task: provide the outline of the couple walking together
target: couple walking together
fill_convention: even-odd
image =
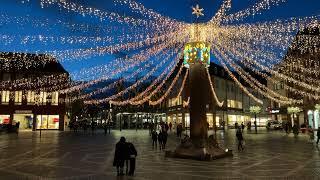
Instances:
[[[133,144],[129,142],[126,142],[126,141],[125,137],[121,137],[119,142],[116,145],[113,164],[117,169],[117,176],[123,176],[124,174],[124,166],[126,163],[126,175],[132,176],[134,175],[135,167],[137,152]]]

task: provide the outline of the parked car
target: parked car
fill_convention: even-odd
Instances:
[[[282,129],[282,124],[279,122],[275,120],[270,120],[266,122],[266,128],[269,130],[278,130]]]

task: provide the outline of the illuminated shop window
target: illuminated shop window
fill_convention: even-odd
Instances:
[[[37,129],[59,129],[59,115],[37,115]]]
[[[0,115],[0,124],[9,124],[10,122],[10,115]]]

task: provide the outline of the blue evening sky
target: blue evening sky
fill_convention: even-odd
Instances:
[[[23,37],[29,35],[38,35],[59,37],[60,36],[88,36],[92,37],[99,36],[117,36],[116,32],[108,33],[102,29],[110,24],[115,25],[117,24],[106,21],[101,22],[96,18],[88,17],[84,17],[76,13],[68,12],[56,6],[51,6],[48,8],[40,8],[40,0],[1,0],[0,3],[0,37],[7,35],[11,37]],[[198,4],[204,9],[205,16],[199,20],[204,22],[207,21],[215,14],[216,10],[220,7],[222,0],[136,0],[139,2],[163,15],[185,22],[193,22],[194,18],[191,14],[191,6]],[[320,0],[288,0],[288,2],[276,7],[273,7],[269,10],[263,11],[262,15],[258,15],[246,18],[243,22],[256,22],[271,21],[277,19],[284,19],[290,17],[302,17],[316,15],[320,15]],[[0,47],[0,51],[7,52],[11,51],[22,52],[42,52],[47,51],[71,49],[95,47],[92,43],[80,44],[43,43],[38,42],[23,44],[19,41],[14,41],[6,44],[1,37]],[[76,72],[84,68],[105,64],[116,56],[111,55],[94,57],[81,61],[63,61],[62,64],[71,73]],[[90,7],[94,7],[108,11],[112,10],[120,13],[131,14],[126,8],[121,8],[112,4],[112,0],[68,0]],[[101,28],[102,30],[98,32],[91,31],[87,32],[75,31],[67,28],[60,23],[56,24],[57,21],[73,24],[89,24],[93,27],[96,26]],[[260,0],[233,0],[231,12],[237,12]],[[36,22],[44,22],[48,18],[49,26],[35,26]],[[125,26],[118,24],[119,28],[125,29]],[[18,21],[14,18],[20,18],[19,23],[12,23]],[[22,1],[28,2],[23,4]]]

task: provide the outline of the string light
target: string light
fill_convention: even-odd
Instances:
[[[64,0],[40,0],[40,4],[43,8],[48,7],[55,7],[82,15],[100,19],[102,24],[96,26],[85,24],[76,24],[55,20],[42,19],[30,20],[31,17],[10,17],[6,15],[0,15],[0,23],[9,22],[43,28],[48,31],[57,26],[82,32],[99,32],[99,36],[76,36],[24,35],[1,35],[0,40],[6,45],[18,42],[23,45],[39,43],[45,45],[58,43],[72,45],[89,45],[89,48],[50,50],[41,53],[50,54],[36,62],[29,62],[28,58],[17,54],[3,54],[4,57],[9,56],[26,64],[28,68],[48,63],[58,58],[60,62],[71,61],[80,61],[92,57],[116,54],[120,52],[131,54],[122,58],[117,58],[106,64],[80,70],[70,75],[81,82],[66,83],[72,87],[66,88],[64,81],[65,75],[39,77],[35,81],[27,78],[8,82],[0,82],[0,88],[27,87],[36,87],[48,80],[47,85],[54,85],[58,88],[65,87],[59,92],[66,93],[83,90],[90,87],[95,88],[92,92],[78,97],[88,100],[85,103],[105,103],[109,101],[115,105],[139,105],[149,101],[150,106],[160,104],[170,93],[182,70],[182,65],[166,92],[157,100],[151,100],[155,94],[160,94],[162,88],[177,67],[177,60],[172,62],[143,92],[126,100],[116,100],[121,96],[142,84],[153,73],[167,62],[166,58],[142,78],[131,86],[120,92],[103,99],[88,99],[114,88],[119,83],[130,79],[139,73],[145,71],[145,66],[155,63],[152,59],[160,59],[162,53],[165,57],[167,51],[172,53],[166,57],[178,56],[182,46],[198,40],[215,46],[210,50],[216,54],[220,63],[239,87],[250,97],[261,104],[261,100],[257,98],[243,86],[231,72],[233,70],[237,71],[241,78],[260,94],[274,101],[286,104],[303,102],[299,100],[286,97],[266,87],[248,73],[241,66],[249,67],[252,71],[273,82],[281,80],[286,82],[284,87],[289,90],[308,97],[318,98],[320,91],[319,71],[317,71],[320,64],[315,63],[315,58],[311,58],[305,63],[316,64],[313,69],[300,63],[302,58],[298,58],[294,55],[285,56],[286,63],[279,67],[283,61],[283,52],[293,49],[302,54],[307,53],[320,53],[319,36],[314,36],[299,34],[296,38],[295,33],[306,29],[319,28],[319,16],[315,16],[300,18],[291,18],[284,20],[277,19],[270,22],[256,23],[241,23],[247,16],[253,16],[287,1],[285,0],[262,0],[243,10],[230,14],[231,0],[224,0],[218,11],[208,23],[192,24],[178,21],[160,14],[133,0],[113,0],[112,5],[117,6],[126,6],[130,11],[139,16],[128,16],[117,13],[112,10],[103,10]],[[98,88],[93,85],[109,80],[135,68],[135,72],[102,88]],[[213,97],[219,106],[223,105],[216,96],[211,78],[207,71]],[[193,10],[198,16],[203,15],[203,9],[197,7]],[[1,59],[5,67],[9,67],[10,62],[5,59]],[[185,80],[184,78],[178,94],[182,92]],[[163,78],[168,71],[170,71],[167,77]],[[37,50],[36,55],[41,54]]]
[[[222,101],[220,102],[217,96],[212,82],[210,74],[208,69],[206,69],[208,80],[209,78],[209,82],[211,89],[212,96],[214,97],[215,101],[219,107],[222,107],[224,103],[224,101]]]

